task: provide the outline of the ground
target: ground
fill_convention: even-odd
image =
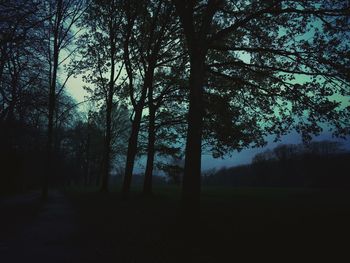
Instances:
[[[253,189],[217,188],[203,188],[200,218],[187,225],[188,218],[182,216],[179,204],[179,190],[172,187],[163,187],[155,190],[155,197],[145,198],[135,192],[129,200],[123,200],[118,193],[102,194],[90,191],[52,191],[47,203],[40,202],[39,194],[35,192],[13,197],[3,198],[0,203],[1,214],[0,239],[0,262],[126,262],[232,262],[238,259],[245,261],[275,259],[281,262],[304,261],[314,261],[327,258],[332,262],[347,262],[350,258],[348,254],[350,231],[350,193],[344,190],[260,188]]]

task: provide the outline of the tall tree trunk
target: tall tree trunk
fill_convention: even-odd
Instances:
[[[0,60],[0,83],[1,85],[3,73],[6,61],[7,61],[6,54],[6,43],[2,43],[3,47],[1,47]]]
[[[188,50],[190,57],[190,78],[189,82],[190,96],[189,101],[188,124],[186,147],[186,151],[182,195],[182,202],[186,212],[192,213],[198,211],[199,213],[199,208],[201,181],[201,147],[203,123],[203,89],[205,70],[205,60],[208,49],[208,35],[211,28],[212,20],[222,1],[209,1],[203,14],[201,24],[195,24],[194,15],[194,8],[196,4],[192,3],[190,4],[186,1],[176,0],[172,0],[175,6],[181,22],[184,32]]]
[[[185,210],[192,213],[199,211],[199,207],[201,183],[201,145],[202,139],[203,117],[203,87],[205,70],[204,69],[204,64],[205,56],[199,52],[191,54],[191,67],[189,85],[190,90],[189,99],[188,125],[185,155],[185,162],[182,193],[182,202]]]
[[[46,168],[43,180],[42,197],[43,199],[47,199],[48,194],[49,180],[49,173],[50,175],[52,171],[53,159],[53,150],[54,146],[53,143],[54,139],[53,136],[54,112],[56,96],[55,91],[56,84],[57,67],[55,71],[55,65],[53,71],[52,84],[50,85],[49,100],[49,107],[48,122],[47,139],[47,143],[46,147],[47,157]]]
[[[143,194],[146,195],[151,195],[152,193],[152,177],[154,164],[155,146],[155,137],[156,133],[155,128],[155,115],[156,111],[155,106],[154,106],[152,101],[149,101],[149,120],[148,135],[147,160],[145,174],[144,179]]]
[[[106,128],[104,146],[103,167],[101,182],[100,191],[103,192],[108,192],[108,188],[109,174],[110,167],[111,141],[111,123],[112,103],[112,92],[109,92],[108,101],[106,107]]]
[[[114,81],[115,73],[115,55],[116,51],[115,40],[115,35],[114,28],[112,22],[112,18],[110,21],[109,27],[110,33],[109,31],[110,43],[110,57],[111,69],[110,76],[106,106],[106,132],[105,136],[104,155],[104,160],[103,164],[104,164],[101,184],[100,191],[103,192],[108,192],[108,186],[109,176],[111,157],[111,132],[112,134],[111,125],[113,103],[114,85],[115,79]]]
[[[89,185],[90,185],[90,126],[89,128],[90,119],[88,119],[87,139],[86,142],[86,157],[84,173],[84,183],[85,187]]]
[[[48,196],[49,178],[49,174],[52,173],[53,160],[54,136],[53,132],[54,124],[54,115],[56,100],[56,86],[58,66],[59,54],[59,46],[58,42],[59,34],[59,26],[61,21],[62,15],[62,0],[59,0],[57,3],[55,26],[54,30],[53,49],[53,66],[51,74],[51,80],[49,90],[48,120],[47,139],[47,143],[46,148],[47,154],[46,169],[43,177],[42,196],[43,199],[46,200]]]
[[[132,122],[131,134],[129,138],[128,145],[126,164],[124,180],[123,181],[122,191],[122,195],[127,198],[130,192],[130,188],[132,179],[132,175],[134,166],[135,159],[137,152],[138,141],[138,137],[142,115],[143,108],[144,102],[142,103],[140,102],[137,106],[135,110],[135,114],[134,118]]]
[[[146,72],[145,77],[144,84],[142,88],[142,93],[140,98],[135,108],[135,114],[134,118],[132,122],[132,128],[131,133],[128,144],[127,156],[126,163],[125,174],[122,189],[122,194],[126,199],[130,192],[130,188],[131,184],[134,165],[136,154],[137,154],[138,138],[142,116],[143,108],[145,104],[145,101],[148,89],[153,85],[154,66],[151,64],[148,71]]]

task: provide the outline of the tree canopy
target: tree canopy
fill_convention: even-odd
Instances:
[[[123,148],[124,157],[119,160],[125,168],[123,193],[129,193],[135,160],[138,154],[147,155],[146,175],[149,192],[154,163],[161,163],[163,154],[174,155],[184,151],[183,200],[198,202],[200,194],[202,150],[210,151],[214,157],[221,157],[236,150],[266,145],[267,135],[274,135],[276,139],[294,130],[300,133],[305,142],[311,141],[312,137],[326,131],[344,139],[350,132],[350,108],[348,99],[350,94],[349,60],[350,40],[349,1],[312,0],[278,1],[176,0],[108,1],[56,0],[44,2],[19,0],[1,2],[0,83],[0,125],[5,128],[2,137],[8,139],[18,123],[31,125],[41,131],[46,129],[47,165],[49,169],[55,148],[60,149],[61,131],[82,128],[84,139],[73,142],[79,160],[87,165],[90,154],[79,155],[81,151],[91,150],[93,140],[87,139],[93,133],[103,141],[102,159],[99,168],[94,168],[101,176],[101,190],[107,191],[109,175],[115,161],[114,148]],[[75,104],[64,91],[68,78],[73,75],[82,75],[89,94],[88,100],[95,101],[89,115],[101,120],[92,124],[91,119],[73,120]],[[7,149],[16,150],[16,143],[7,143]],[[115,129],[116,121],[122,129]],[[102,151],[95,145],[95,153]],[[127,144],[126,150],[121,144]]]
[[[216,135],[213,140],[215,155],[221,155],[228,149],[245,147],[251,143],[261,145],[264,141],[264,136],[271,133],[280,136],[295,128],[306,140],[311,139],[310,134],[319,134],[322,130],[321,123],[328,123],[333,135],[342,136],[349,133],[349,106],[341,103],[342,96],[349,96],[348,62],[349,36],[349,3],[345,1],[272,1],[238,1],[234,2],[221,0],[195,1],[184,1],[174,0],[186,40],[188,56],[190,57],[191,69],[189,80],[190,98],[184,182],[184,199],[198,200],[200,186],[200,161],[202,136]],[[226,105],[226,111],[217,106],[211,114],[209,105]],[[205,129],[207,119],[211,125],[213,130]]]

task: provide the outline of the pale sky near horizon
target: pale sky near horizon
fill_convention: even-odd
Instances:
[[[268,143],[265,147],[259,148],[250,148],[243,150],[240,152],[233,152],[231,156],[227,156],[223,158],[213,158],[211,154],[207,153],[202,155],[202,169],[203,171],[214,168],[219,169],[223,167],[228,167],[242,165],[251,163],[253,157],[258,153],[266,150],[267,149],[272,149],[280,144],[298,144],[302,142],[300,135],[295,132],[294,132],[282,137],[281,141],[277,142],[273,142],[273,139],[268,139]],[[87,94],[83,87],[84,84],[81,77],[74,78],[72,77],[67,83],[67,91],[77,102],[81,102]],[[318,140],[333,140],[330,134],[323,133],[319,136],[314,139]],[[135,173],[142,172],[143,170],[142,160],[135,164]],[[344,146],[348,149],[350,149],[350,140],[348,139],[344,142]]]
[[[300,137],[296,134],[290,134],[285,136],[282,141],[278,143],[274,143],[270,142],[266,147],[260,148],[251,148],[243,150],[240,152],[233,152],[231,156],[227,156],[224,158],[213,158],[211,154],[207,153],[202,155],[202,170],[206,170],[214,168],[218,169],[223,166],[227,167],[239,165],[246,164],[250,163],[255,154],[262,151],[266,150],[268,148],[272,148],[276,146],[281,143],[300,143],[301,141]],[[80,75],[76,78],[71,77],[67,83],[67,91],[78,103],[85,100],[85,96],[88,95],[83,88],[84,84]],[[136,174],[140,170],[142,170],[142,160],[141,163],[136,165],[135,170]]]
[[[271,149],[275,147],[280,144],[297,144],[301,143],[301,137],[295,131],[285,136],[280,141],[274,144],[270,138],[266,147],[260,148],[246,149],[240,152],[233,152],[231,156],[228,156],[223,159],[215,159],[209,154],[202,154],[202,170],[205,170],[213,168],[219,168],[225,166],[227,167],[250,163],[252,159],[256,153],[261,152],[267,149]],[[80,75],[76,78],[71,77],[67,83],[67,91],[78,103],[84,100],[84,98],[87,94],[83,88],[84,84]],[[314,139],[318,140],[333,140],[332,136],[324,132],[319,136]],[[307,39],[311,38],[313,34],[316,27],[320,27],[322,24],[315,24],[313,29],[306,35],[302,36],[303,38]],[[350,139],[348,138],[344,143],[345,147],[350,150]],[[295,80],[295,82],[302,82],[302,78],[308,78],[305,76],[299,76]],[[340,99],[343,100],[344,98],[344,104],[349,105],[350,103],[347,97],[344,97]],[[81,105],[79,109],[83,110],[85,106]],[[141,165],[137,165],[135,170],[142,169],[143,168],[136,168]],[[249,56],[245,59],[249,60]]]
[[[78,103],[84,101],[84,97],[88,95],[86,91],[82,88],[85,84],[83,81],[81,76],[77,76],[79,77],[71,77],[67,82],[67,90],[68,92]]]

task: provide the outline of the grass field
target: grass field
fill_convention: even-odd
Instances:
[[[261,188],[243,188],[207,187],[202,190],[201,213],[200,218],[193,224],[188,225],[186,218],[181,217],[180,208],[180,190],[174,187],[161,187],[154,190],[156,196],[146,199],[139,195],[136,188],[130,200],[122,200],[117,192],[103,195],[89,191],[69,191],[68,195],[76,210],[81,231],[79,235],[85,246],[97,251],[101,260],[118,260],[114,262],[234,262],[237,258],[262,260],[275,258],[281,262],[306,260],[311,261],[328,258],[333,262],[338,262],[337,257],[345,260],[350,250],[350,194],[343,190]]]

